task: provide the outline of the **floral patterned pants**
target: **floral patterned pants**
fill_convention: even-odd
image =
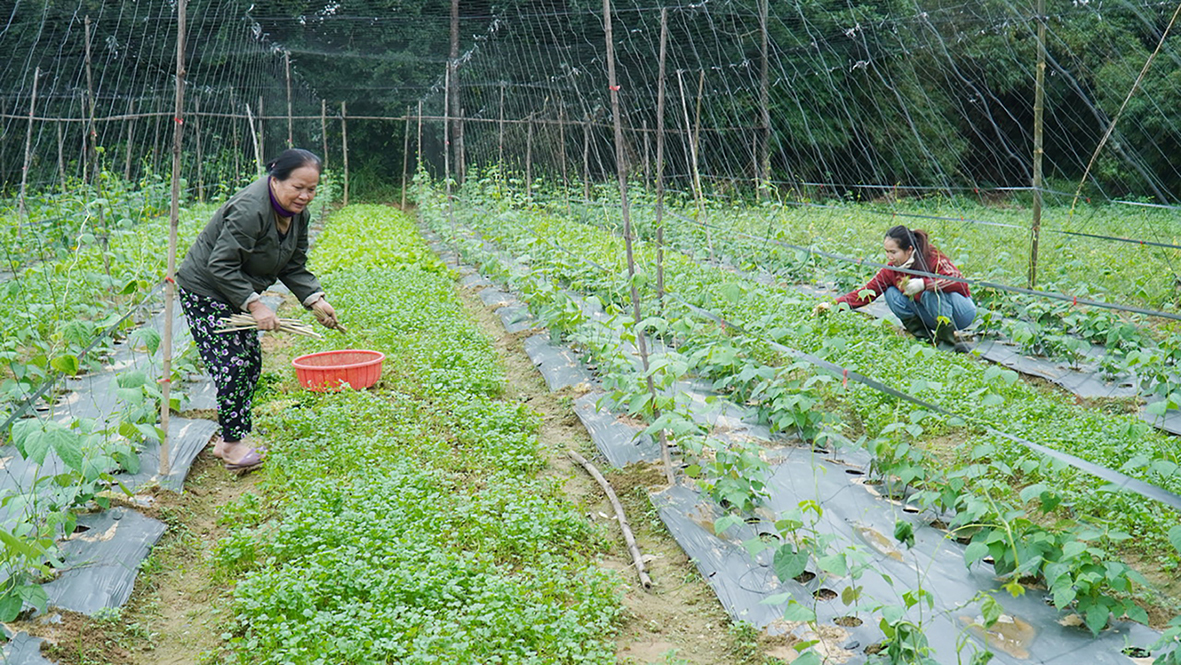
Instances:
[[[221,320],[239,312],[230,305],[212,298],[179,289],[180,301],[199,354],[216,386],[219,422],[223,438],[228,441],[242,440],[252,429],[252,397],[262,369],[261,349],[256,329],[225,333],[214,333],[224,326]]]

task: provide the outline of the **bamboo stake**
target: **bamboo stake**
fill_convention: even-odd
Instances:
[[[568,172],[565,125],[566,127],[564,106],[559,106],[559,160],[562,169],[563,191],[567,216],[570,212],[570,195],[569,191],[570,187]]]
[[[711,236],[703,198],[697,150],[697,142],[698,134],[694,133],[687,107],[687,98],[685,92],[682,71],[678,71],[678,82],[685,125],[689,138],[689,143],[693,189],[698,211],[698,223],[705,227],[711,261],[714,255]],[[698,116],[697,128],[700,129],[700,93],[699,93]],[[701,71],[702,82],[699,86],[703,85],[704,71]]]
[[[326,112],[326,100],[322,98],[321,103],[321,113],[320,117],[321,125],[322,147],[321,157],[323,167],[326,169],[328,165],[328,150],[327,135]]]
[[[628,268],[628,273],[634,320],[634,333],[655,415],[659,416],[659,410],[653,378],[649,373],[649,366],[646,337],[641,326],[641,315],[640,300],[636,283],[636,272],[629,205],[625,154],[619,88],[616,77],[611,12],[611,0],[603,0],[608,76],[608,80],[614,125],[616,168],[621,201],[621,214],[624,226],[624,236]],[[663,431],[660,431],[660,441],[665,475],[670,485],[675,483],[675,479],[668,444]]]
[[[417,137],[416,160],[416,171],[422,164],[422,118],[423,120],[422,108],[423,102],[419,99],[418,106],[418,112],[417,116],[418,120],[417,125]]]
[[[264,107],[263,95],[260,95],[258,101],[258,131],[259,135],[258,144],[258,153],[260,166],[260,170],[266,163],[265,142]]]
[[[568,455],[583,467],[595,480],[603,490],[611,504],[629,551],[632,557],[641,585],[646,589],[651,589],[652,581],[646,570],[641,552],[628,522],[621,503],[609,482],[595,466],[578,453],[572,450],[567,450]]]
[[[656,183],[655,219],[656,233],[657,294],[659,309],[663,312],[665,291],[664,286],[664,223],[663,219],[664,207],[664,162],[666,75],[666,63],[668,27],[667,23],[668,11],[666,7],[661,9],[661,25],[659,59],[656,142]]]
[[[37,86],[41,68],[36,67],[34,72],[26,135],[24,159],[22,168],[21,181],[18,205],[21,218],[27,220],[26,196],[27,192],[28,171],[31,167],[31,147],[33,124],[37,93]]]
[[[169,441],[168,434],[170,414],[170,399],[173,329],[173,308],[176,297],[175,286],[176,256],[177,252],[181,166],[181,155],[183,132],[183,105],[185,76],[185,41],[187,0],[177,0],[178,27],[177,42],[175,113],[171,187],[171,199],[167,275],[165,282],[165,297],[162,369],[161,426],[162,434],[160,446],[160,476],[165,477],[170,476]]]
[[[90,18],[87,14],[84,20],[85,65],[87,84],[87,123],[85,132],[88,145],[86,164],[84,166],[83,181],[97,183],[99,175],[97,144],[97,137],[94,123],[95,113],[95,106],[92,67]],[[86,178],[89,170],[90,179]]]
[[[153,101],[153,109],[157,111],[153,116],[153,126],[152,131],[153,135],[152,160],[152,173],[159,173],[160,159],[160,121],[161,115],[158,111],[160,103],[159,98]]]
[[[288,149],[293,148],[293,130],[292,107],[291,78],[289,52],[285,52],[284,55],[286,82],[287,120],[287,140],[286,144]]]
[[[194,97],[194,114],[193,118],[194,128],[194,134],[196,153],[196,172],[198,201],[205,202],[205,192],[203,166],[203,154],[201,137],[200,116],[200,109],[199,98]]]
[[[1033,193],[1028,284],[1028,289],[1036,289],[1037,268],[1042,212],[1042,202],[1044,136],[1043,127],[1045,91],[1046,47],[1045,43],[1046,33],[1045,4],[1043,0],[1038,0],[1038,57],[1036,71],[1034,114],[1034,139],[1032,187]]]
[[[452,196],[451,159],[451,121],[450,117],[451,71],[451,62],[449,61],[445,73],[445,89],[443,130],[444,156],[444,179],[449,223],[454,236],[455,230],[455,223]]]
[[[129,99],[127,125],[127,141],[125,153],[124,176],[125,181],[131,181],[132,150],[134,135],[135,118],[131,117],[134,113],[134,109],[135,99]]]
[[[768,184],[770,180],[770,156],[769,152],[771,135],[771,119],[769,105],[769,49],[768,18],[769,0],[760,0],[759,8],[761,61],[760,66],[760,105],[762,129],[759,150],[755,153],[758,161],[756,175],[759,180],[758,187],[760,192],[768,194]]]
[[[527,138],[525,172],[526,198],[531,200],[532,196],[532,153],[534,130],[534,124],[531,120],[527,126]],[[532,120],[532,113],[529,118]]]
[[[504,103],[505,95],[505,83],[502,81],[500,85],[500,91],[498,139],[498,163],[503,180],[504,162],[505,119],[505,107]]]
[[[9,181],[9,174],[7,170],[10,164],[7,153],[10,141],[0,141],[0,180]],[[14,98],[13,103],[14,105],[13,112],[15,115],[19,105],[19,98]],[[0,112],[4,112],[8,110],[6,105],[0,105]],[[4,117],[11,117],[6,113],[4,113]],[[19,119],[23,120],[25,116],[20,116]]]
[[[254,124],[254,117],[251,111],[250,105],[246,103],[247,116],[250,132],[252,139],[251,143],[254,151],[256,166],[256,174],[260,176],[263,172],[262,154],[260,145],[261,139],[261,120],[259,131],[256,132]]]
[[[233,176],[235,181],[240,178],[242,174],[241,165],[241,153],[239,133],[239,129],[236,114],[230,122],[232,133],[233,148],[234,168]],[[236,100],[233,92],[231,89],[231,108],[236,107]]]
[[[401,206],[404,211],[406,207],[406,197],[408,170],[409,136],[410,120],[410,107],[407,107],[406,116],[404,123],[404,140],[403,161]]]
[[[590,202],[589,154],[590,136],[590,123],[588,117],[583,124],[583,174],[584,196],[584,202]]]
[[[347,111],[346,102],[342,101],[341,106],[342,153],[343,167],[343,203],[346,207],[349,203],[349,166],[347,136]]]
[[[55,123],[57,139],[57,158],[60,184],[63,194],[67,193],[64,156],[63,133],[61,123]]]
[[[646,188],[650,185],[649,175],[650,173],[650,154],[651,144],[648,129],[647,119],[643,119],[641,136],[643,143],[643,154],[642,181]]]

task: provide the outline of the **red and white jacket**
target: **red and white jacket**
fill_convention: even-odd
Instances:
[[[971,297],[967,283],[957,281],[915,276],[889,268],[883,268],[873,277],[867,285],[837,298],[836,303],[847,303],[852,309],[867,305],[885,292],[888,287],[894,286],[903,291],[908,279],[922,279],[924,283],[924,290],[919,292],[914,298],[920,301],[931,281],[935,281],[937,290],[946,293],[958,293],[966,297]],[[933,249],[927,265],[934,265],[933,273],[953,277],[962,278],[962,274],[943,253]],[[868,295],[864,298],[859,295],[864,290],[872,291],[872,295]]]

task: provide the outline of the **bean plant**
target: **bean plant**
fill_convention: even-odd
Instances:
[[[679,351],[684,363],[734,400],[758,405],[767,421],[774,423],[776,399],[788,399],[783,424],[808,441],[823,433],[832,440],[857,441],[875,455],[874,471],[886,482],[900,481],[918,490],[914,499],[920,507],[957,515],[949,533],[968,544],[966,565],[976,565],[989,554],[1007,590],[1021,594],[1027,579],[1042,580],[1058,608],[1078,612],[1092,631],[1099,632],[1113,616],[1147,617],[1131,600],[1144,578],[1113,556],[1127,547],[1160,557],[1165,568],[1175,568],[1181,548],[1169,536],[1175,513],[1137,495],[1114,494],[1097,482],[993,432],[999,430],[1067,451],[1178,492],[1176,452],[1169,440],[1134,418],[1082,409],[1017,380],[1016,374],[922,347],[875,323],[847,315],[813,320],[809,300],[793,291],[753,281],[730,268],[709,262],[702,229],[684,223],[680,230],[697,242],[685,251],[666,253],[664,310],[654,312],[655,294],[645,289],[648,313],[663,331],[680,330],[663,341]],[[513,274],[516,281],[552,281],[552,289],[570,288],[599,299],[604,307],[625,311],[622,242],[609,224],[589,224],[555,210],[522,211],[491,195],[490,182],[473,179],[455,207],[444,216],[444,201],[420,183],[419,208],[440,234],[455,233],[455,220],[478,235],[481,242],[466,247],[472,256],[495,256],[497,246],[510,256],[529,256],[527,267]],[[816,371],[781,356],[769,342],[811,353],[910,392],[954,414],[948,416],[908,406],[887,395],[841,381],[809,382]],[[715,326],[674,324],[693,313],[674,302],[708,310],[745,327],[746,334]],[[666,412],[649,429],[673,431],[684,439],[701,434]],[[1068,514],[1101,527],[1048,529],[1042,525]],[[591,349],[593,361],[611,371],[604,379],[628,387],[612,373],[631,362],[602,363],[607,348]],[[925,442],[950,437],[962,441],[951,451],[927,452]],[[904,626],[895,626],[893,635],[921,651],[921,645]],[[653,249],[642,242],[637,251],[640,265],[652,266]],[[752,460],[745,469],[754,483],[762,472]],[[764,391],[777,385],[789,390],[769,400]],[[814,421],[789,415],[826,413]],[[559,248],[544,256],[535,250],[541,245]],[[744,495],[757,504],[758,489]],[[750,508],[749,502],[730,503],[737,508]],[[500,266],[514,261],[499,257]]]

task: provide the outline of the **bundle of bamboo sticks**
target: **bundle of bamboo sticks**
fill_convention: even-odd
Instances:
[[[222,320],[224,327],[214,332],[221,333],[257,329],[257,324],[253,316],[246,314],[236,314]],[[319,339],[323,339],[322,335],[317,332],[309,325],[297,319],[289,318],[278,318],[280,325],[277,331],[302,335]]]

